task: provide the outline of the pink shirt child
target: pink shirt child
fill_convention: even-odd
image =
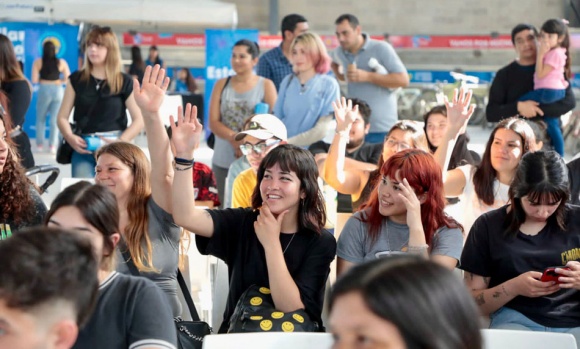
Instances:
[[[566,63],[566,49],[561,47],[557,47],[552,49],[546,53],[543,59],[543,64],[552,66],[554,69],[543,78],[537,78],[536,73],[534,76],[534,89],[550,89],[563,90],[567,88],[569,84],[564,77],[564,67]]]

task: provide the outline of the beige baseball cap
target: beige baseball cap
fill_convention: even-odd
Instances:
[[[258,114],[253,116],[248,123],[247,130],[240,132],[235,136],[235,140],[238,141],[242,140],[247,134],[258,139],[265,140],[275,137],[283,141],[287,141],[287,130],[283,122],[275,116],[271,114]]]

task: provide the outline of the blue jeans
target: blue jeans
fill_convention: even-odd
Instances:
[[[96,164],[95,153],[96,151],[90,154],[81,154],[73,151],[71,162],[71,174],[73,178],[95,178],[95,170]],[[106,138],[117,139],[121,135],[122,131],[111,131],[107,132],[99,132],[91,134],[84,134],[81,136],[101,136]]]
[[[548,104],[553,103],[564,98],[567,90],[545,89],[538,89],[529,92],[519,98],[519,101],[533,100],[541,104]],[[564,156],[564,141],[562,131],[560,125],[560,117],[548,116],[544,115],[543,120],[547,125],[547,133],[555,150],[562,156]]]
[[[37,101],[36,118],[36,144],[40,146],[44,145],[46,129],[46,120],[47,114],[50,115],[49,126],[49,146],[57,147],[58,137],[58,130],[56,124],[57,115],[62,101],[64,90],[60,84],[54,84],[42,83],[39,84]]]
[[[368,133],[365,137],[365,142],[370,143],[383,143],[387,134],[386,132],[377,132],[373,133]]]
[[[572,334],[578,343],[580,343],[580,327],[564,328],[549,327],[543,326],[531,320],[521,313],[508,307],[503,307],[490,315],[490,329],[520,330],[525,331],[540,331],[544,332],[567,333]]]

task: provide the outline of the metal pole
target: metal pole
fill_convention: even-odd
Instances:
[[[275,35],[278,33],[279,27],[279,0],[270,0],[269,3],[270,4],[269,9],[269,21],[268,30],[271,35]]]

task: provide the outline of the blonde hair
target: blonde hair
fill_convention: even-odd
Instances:
[[[88,81],[90,77],[93,66],[88,57],[88,47],[93,43],[105,46],[107,49],[107,54],[105,60],[106,81],[109,86],[111,94],[117,94],[121,91],[123,82],[121,58],[120,50],[117,38],[111,29],[107,27],[95,27],[87,34],[84,47],[85,51],[84,58],[84,65],[81,71],[81,80]]]
[[[313,33],[308,32],[299,35],[292,41],[290,49],[293,50],[298,43],[301,43],[304,47],[312,62],[316,73],[321,74],[326,74],[330,69],[331,59],[324,44],[321,39],[318,35]]]
[[[148,231],[149,220],[148,218],[147,203],[151,195],[150,176],[151,169],[150,164],[146,156],[139,147],[130,143],[122,142],[115,142],[104,146],[96,152],[96,160],[103,154],[109,154],[117,158],[132,170],[133,178],[133,184],[129,195],[129,199],[127,205],[127,211],[129,216],[128,223],[125,229],[122,233],[127,244],[130,254],[135,265],[140,271],[153,272],[157,272],[153,265],[152,252],[152,246]],[[145,242],[145,250],[141,243]]]

